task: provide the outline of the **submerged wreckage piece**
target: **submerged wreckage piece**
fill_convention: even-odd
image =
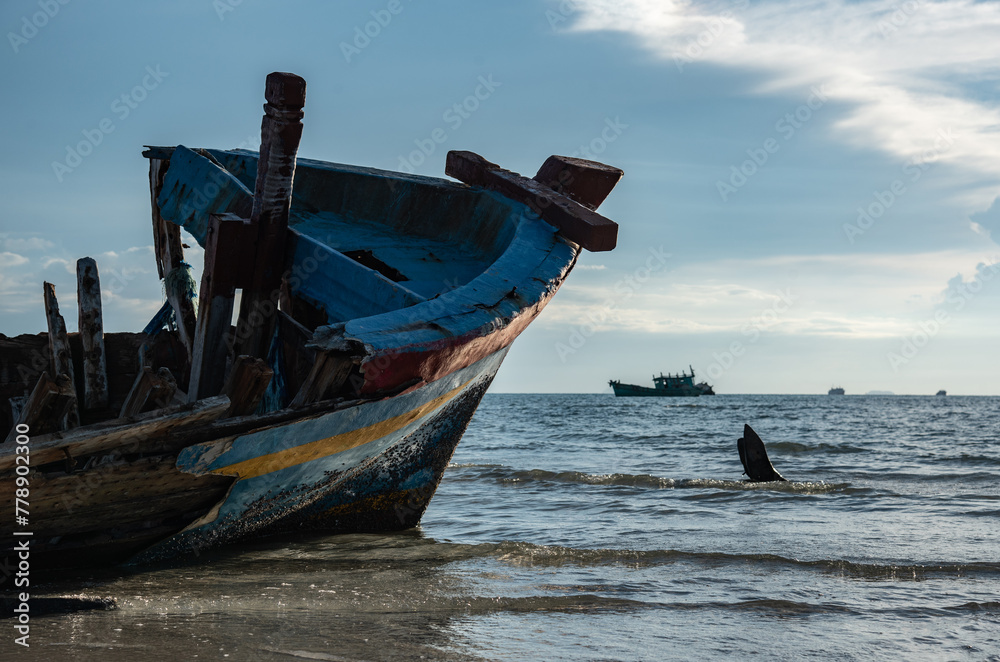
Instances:
[[[467,152],[448,154],[448,172],[466,183],[296,158],[306,83],[296,75],[275,73],[268,76],[261,151],[148,147],[155,254],[167,302],[141,333],[104,333],[100,324],[99,277],[93,260],[79,264],[81,333],[66,334],[51,285],[45,287],[50,333],[0,338],[0,404],[0,463],[0,499],[12,513],[17,474],[30,478],[33,559],[48,556],[54,566],[162,559],[244,539],[295,530],[382,531],[414,527],[428,505],[456,445],[512,343],[544,307],[571,271],[582,248],[613,249],[618,226],[594,211],[622,175],[620,170],[578,159],[551,157],[532,181]],[[206,250],[205,267],[199,288],[183,255],[182,227]],[[0,541],[9,550],[15,541],[5,532]]]
[[[745,470],[744,472],[752,482],[763,482],[786,481],[773,467],[769,461],[763,441],[749,425],[745,424],[743,437],[738,439],[737,444],[740,458]]]

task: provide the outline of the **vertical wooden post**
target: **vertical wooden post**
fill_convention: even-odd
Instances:
[[[242,270],[241,264],[246,258],[244,235],[254,230],[242,219],[232,214],[212,215],[206,239],[204,267],[199,297],[199,307],[192,359],[191,374],[187,394],[190,401],[217,395],[221,392],[226,376],[226,364],[229,353],[229,340],[236,288]]]
[[[71,349],[69,343],[64,319],[60,313],[53,283],[44,282],[43,286],[44,300],[48,330],[52,372],[58,380],[60,375],[66,375],[69,379],[71,384],[75,389],[75,379]],[[65,429],[79,426],[79,414],[75,400],[69,407],[61,427]]]
[[[301,136],[306,84],[302,78],[293,74],[276,72],[267,75],[262,136],[251,222],[255,229],[256,241],[252,282],[243,289],[236,341],[235,354],[265,358],[275,327],[282,274],[285,269],[285,247],[296,155]]]
[[[230,407],[224,417],[242,416],[252,414],[256,409],[264,395],[273,376],[273,371],[268,367],[263,359],[243,355],[237,358],[222,391],[230,398]]]
[[[79,328],[83,350],[84,377],[83,382],[84,389],[83,408],[89,410],[107,408],[109,396],[103,328],[102,306],[99,276],[96,261],[92,258],[86,257],[77,260],[77,286],[79,317]]]
[[[153,234],[159,277],[166,281],[176,269],[182,268],[183,252],[180,227],[163,219],[160,215],[157,199],[162,188],[164,176],[170,162],[152,158],[150,162],[150,182]],[[167,298],[174,310],[179,337],[186,349],[189,361],[193,353],[194,336],[196,323],[193,301],[187,292],[179,291],[168,282],[165,288]]]

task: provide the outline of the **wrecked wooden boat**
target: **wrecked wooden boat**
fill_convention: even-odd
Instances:
[[[79,333],[67,333],[53,286],[44,285],[48,333],[0,338],[0,403],[0,429],[8,437],[0,448],[0,498],[12,513],[18,474],[30,482],[29,514],[19,530],[30,533],[33,558],[48,556],[52,566],[165,559],[255,537],[309,529],[336,532],[397,530],[417,525],[477,405],[514,340],[540,312],[573,268],[580,249],[612,250],[618,226],[594,211],[622,176],[622,171],[590,161],[551,156],[532,180],[505,170],[470,152],[449,152],[445,171],[454,181],[296,158],[306,83],[293,74],[270,74],[266,86],[261,151],[148,147],[155,252],[167,302],[141,333],[103,333],[97,265],[87,257],[78,263]],[[185,260],[182,227],[205,249],[203,276],[196,288]],[[5,526],[2,545],[11,550],[14,540]]]

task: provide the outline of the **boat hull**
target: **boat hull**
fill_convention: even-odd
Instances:
[[[260,431],[229,441],[204,443],[184,450],[176,463],[181,470],[197,475],[228,475],[237,478],[223,501],[203,518],[137,556],[138,563],[198,553],[204,549],[249,538],[294,531],[371,532],[397,530],[416,526],[425,510],[466,427],[507,352],[505,348],[464,369],[409,393],[363,404],[278,428]]]
[[[635,385],[625,384],[618,382],[610,382],[616,397],[697,397],[702,394],[699,389],[683,387],[679,388],[654,388]]]

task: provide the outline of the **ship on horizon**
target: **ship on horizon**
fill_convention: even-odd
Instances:
[[[715,395],[713,387],[706,382],[694,383],[695,373],[692,366],[689,366],[690,374],[682,372],[676,375],[669,374],[665,375],[653,376],[654,387],[649,387],[627,384],[614,380],[608,381],[616,397],[697,397],[703,395]]]
[[[831,387],[828,392],[828,395],[845,395],[845,390],[841,387]]]

